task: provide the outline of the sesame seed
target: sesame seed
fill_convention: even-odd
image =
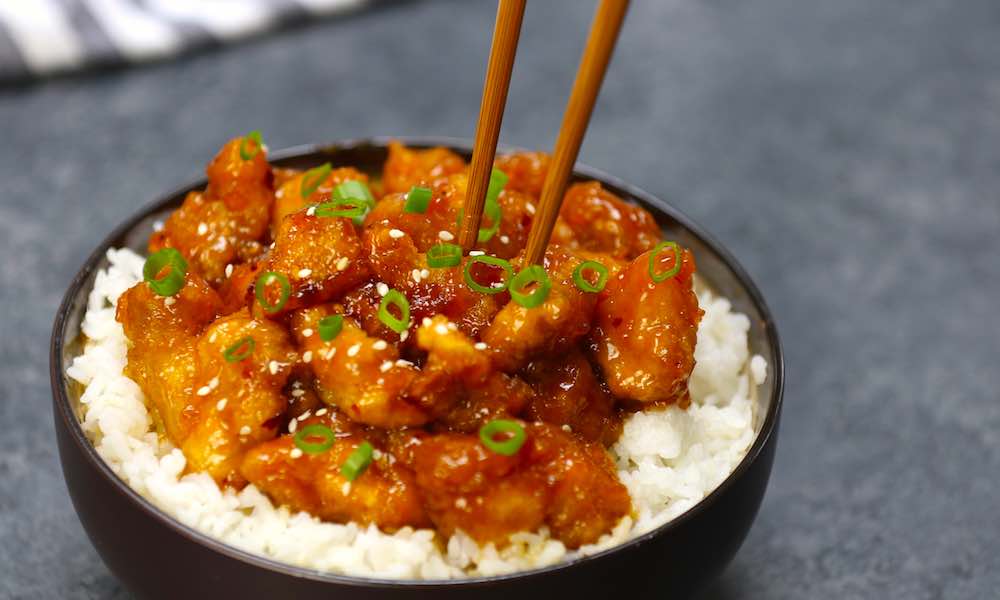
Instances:
[[[391,369],[393,365],[393,361],[384,361],[380,366],[380,371],[382,372],[386,372]]]
[[[174,305],[176,301],[177,300],[173,297],[167,297],[164,301],[165,306],[169,307]]]
[[[327,414],[328,410],[325,408],[323,408],[316,411],[316,416],[322,416],[326,414]]]
[[[408,338],[409,332],[407,329],[400,334],[400,341],[404,341]]]
[[[431,272],[427,269],[422,269],[421,272],[421,276],[424,280],[425,279],[429,278]]]
[[[446,241],[450,241],[454,239],[454,235],[448,231],[444,230],[440,230],[438,234],[439,239]]]
[[[501,235],[499,238],[502,244],[507,244],[510,242],[510,238],[506,235]]]
[[[298,418],[299,421],[303,421],[307,419],[311,416],[311,410],[307,410],[301,415]]]
[[[346,257],[342,257],[337,261],[336,267],[338,271],[342,271],[346,269],[351,261]]]
[[[531,203],[530,202],[525,204],[525,208],[527,213],[532,215],[535,214],[535,206]]]
[[[561,429],[566,432],[572,432],[572,429],[570,425],[566,424],[562,425]]]
[[[292,396],[297,398],[302,396],[305,395],[305,390],[301,389],[293,389],[291,393]]]
[[[379,339],[373,343],[373,348],[376,350],[383,350],[387,348],[388,344],[385,340]]]
[[[273,375],[277,374],[281,364],[274,360],[273,360],[268,363],[268,368],[271,374]]]
[[[480,256],[485,255],[485,252],[480,250],[473,250],[468,253],[469,256]]]
[[[378,282],[376,286],[377,293],[381,296],[387,295],[389,288],[387,284],[383,282]]]
[[[351,490],[351,482],[347,481],[343,485],[341,489],[343,495],[349,495]]]
[[[422,325],[426,327],[428,327],[432,324],[432,320],[428,317],[424,317],[422,321]]]
[[[158,220],[154,222],[153,227],[154,231],[158,232],[163,230],[164,228],[164,224],[163,222]]]
[[[297,430],[298,422],[295,418],[291,419],[288,425],[288,429],[289,433],[293,433]]]
[[[357,343],[348,348],[347,353],[348,356],[352,357],[357,355],[361,348],[361,343]]]
[[[314,216],[315,214],[316,207],[314,206],[310,206],[307,210],[306,212],[307,216]]]
[[[203,222],[198,224],[197,230],[197,234],[200,235],[204,235],[207,233],[208,229],[207,225]]]
[[[227,399],[223,398],[217,402],[216,407],[217,411],[221,411],[224,410],[227,404]]]
[[[231,277],[232,274],[234,269],[234,267],[231,263],[226,265],[225,272],[226,277]]]
[[[381,459],[383,455],[382,451],[378,449],[374,449],[372,455],[373,459],[375,460],[379,460]]]
[[[419,283],[421,280],[421,273],[419,269],[413,269],[411,273],[411,277],[413,278],[415,282]]]
[[[487,344],[483,342],[476,342],[478,343],[474,344],[474,348],[478,350],[486,350],[487,348]]]
[[[389,231],[389,236],[394,239],[398,239],[404,237],[405,233],[403,231],[394,228]]]
[[[312,336],[314,331],[310,328],[305,328],[301,333],[303,337],[307,338]]]
[[[397,359],[395,363],[396,365],[397,366],[402,367],[411,366],[413,363],[404,359]]]
[[[310,363],[312,359],[312,351],[305,351],[302,356],[303,362],[308,363]]]
[[[459,509],[463,509],[467,507],[467,502],[465,498],[461,497],[455,500],[455,507]]]
[[[197,390],[197,395],[200,396],[204,396],[208,395],[211,391],[210,387],[206,385],[201,387]]]
[[[239,431],[240,435],[245,436],[250,434],[251,432],[251,428],[247,425],[243,425]]]
[[[298,277],[301,278],[305,278],[309,277],[312,273],[312,270],[307,268],[302,268],[298,273]]]
[[[435,332],[440,335],[446,335],[448,332],[446,325],[440,323],[435,326]]]
[[[303,454],[302,450],[298,448],[293,448],[290,452],[289,454],[291,458],[295,459],[300,458]]]

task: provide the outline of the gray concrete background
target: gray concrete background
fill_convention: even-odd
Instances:
[[[582,150],[583,160],[665,197],[704,224],[733,250],[761,286],[777,317],[787,353],[787,404],[774,474],[758,520],[738,556],[706,599],[757,598],[996,598],[1000,592],[1000,368],[1000,326],[995,311],[1000,289],[1000,5],[996,0],[637,0]],[[88,543],[68,500],[54,447],[46,372],[48,335],[57,301],[83,258],[116,223],[166,189],[197,174],[225,138],[259,127],[274,148],[310,141],[379,134],[472,135],[492,20],[493,3],[439,0],[397,4],[168,64],[65,79],[0,91],[0,301],[6,314],[0,324],[0,598],[127,598]],[[553,141],[591,12],[591,2],[536,0],[529,6],[502,142],[547,149]]]

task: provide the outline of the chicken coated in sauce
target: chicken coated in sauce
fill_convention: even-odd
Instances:
[[[506,291],[486,295],[470,287],[465,272],[485,288],[504,284],[504,271],[461,256],[456,267],[436,268],[427,257],[433,246],[454,242],[467,186],[467,164],[445,148],[415,150],[393,143],[379,182],[349,166],[329,169],[318,182],[302,171],[269,168],[264,148],[248,157],[243,137],[229,142],[209,166],[209,188],[193,193],[150,240],[150,251],[175,247],[190,261],[184,284],[175,296],[158,296],[144,281],[121,295],[117,313],[130,343],[126,373],[146,391],[159,429],[185,452],[189,470],[208,472],[222,484],[238,487],[251,482],[275,502],[329,521],[373,524],[389,532],[405,527],[434,527],[445,537],[461,530],[479,542],[504,545],[512,534],[545,526],[570,549],[595,542],[633,510],[607,449],[620,434],[623,413],[653,403],[685,402],[700,311],[692,289],[693,259],[685,249],[677,274],[658,283],[649,278],[650,251],[662,238],[653,216],[592,182],[570,186],[543,264],[552,288],[539,306],[523,307]],[[477,252],[508,260],[517,273],[548,166],[548,157],[538,152],[499,156],[495,164],[509,179],[497,198],[501,216],[498,231],[477,244]],[[372,187],[375,204],[358,219],[316,213],[346,181]],[[479,434],[499,419],[524,431],[523,444],[507,456]],[[608,269],[607,287],[600,291],[580,288],[577,268],[592,260]],[[407,195],[413,186],[430,187],[431,197],[425,212],[407,210]],[[360,472],[343,471],[369,443],[374,452]],[[656,273],[672,270],[673,253],[661,250],[653,261]],[[382,305],[391,292],[405,299],[408,315]],[[319,446],[304,431],[326,431]]]

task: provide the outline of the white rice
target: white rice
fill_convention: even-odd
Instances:
[[[621,439],[612,447],[621,479],[632,496],[636,518],[625,517],[614,530],[593,545],[571,552],[544,530],[514,535],[510,545],[498,551],[492,544],[480,547],[470,537],[457,533],[439,550],[434,531],[405,528],[391,535],[372,527],[322,522],[308,514],[276,507],[253,484],[238,492],[228,488],[222,489],[205,473],[184,473],[185,459],[180,450],[157,436],[140,387],[124,375],[127,341],[114,316],[118,296],[142,279],[143,257],[127,249],[108,251],[109,269],[98,272],[81,329],[87,340],[83,354],[75,358],[67,374],[86,387],[82,396],[83,428],[111,469],[142,496],[183,523],[240,549],[311,569],[360,576],[408,579],[435,579],[502,574],[549,565],[577,555],[597,552],[657,527],[689,509],[721,483],[745,455],[755,438],[755,387],[765,380],[767,366],[762,356],[749,357],[747,337],[750,322],[745,315],[731,312],[729,302],[701,289],[698,300],[705,312],[698,334],[695,369],[690,382],[692,404],[686,411],[675,408],[631,415],[626,421]]]

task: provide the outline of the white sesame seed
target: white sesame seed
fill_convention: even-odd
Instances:
[[[376,286],[377,293],[381,296],[387,295],[389,288],[387,284],[383,282],[378,282]]]
[[[216,407],[217,411],[222,412],[220,411],[224,410],[227,404],[227,399],[223,398],[217,402]]]
[[[507,244],[510,242],[510,238],[506,235],[501,235],[499,238],[502,244]]]
[[[572,432],[572,429],[570,425],[566,424],[562,425],[561,429],[566,432]]]
[[[158,232],[163,230],[164,228],[164,224],[163,222],[158,220],[154,222],[153,227],[154,231]]]
[[[209,338],[209,343],[215,343],[215,342],[217,338],[217,332],[213,331]]]
[[[413,278],[415,282],[419,283],[421,280],[421,273],[419,269],[413,269],[411,273],[411,277]]]
[[[200,396],[205,396],[211,393],[211,389],[208,385],[200,387],[197,391],[197,395]]]
[[[251,432],[251,428],[247,425],[243,425],[239,431],[240,435],[245,436],[250,434]]]
[[[376,350],[383,350],[387,348],[388,344],[385,340],[379,339],[373,343],[373,348]]]
[[[327,414],[328,410],[325,408],[323,408],[316,411],[316,416],[322,416],[326,414]]]
[[[289,433],[293,433],[297,430],[298,422],[295,418],[291,419],[288,425],[288,429]]]
[[[478,350],[486,350],[487,348],[487,344],[483,342],[476,342],[478,343],[474,344],[474,348]]]
[[[341,489],[343,495],[349,495],[351,490],[351,482],[347,481],[343,485]]]
[[[174,305],[176,301],[177,300],[173,297],[167,297],[164,301],[165,306],[169,307]]]
[[[307,410],[301,415],[298,418],[299,421],[303,421],[307,419],[311,416],[311,410]]]
[[[394,228],[389,231],[389,236],[394,239],[398,239],[404,237],[405,233],[403,231]]]
[[[434,329],[437,334],[442,335],[446,335],[448,332],[447,326],[441,323],[440,323],[436,325]]]
[[[380,366],[380,371],[382,372],[386,372],[391,369],[393,365],[393,361],[384,361]]]
[[[303,362],[308,363],[310,363],[312,359],[312,351],[305,351],[302,356]]]
[[[422,320],[422,325],[426,327],[428,327],[432,324],[432,320],[428,317],[424,317]]]
[[[347,353],[348,356],[352,357],[357,355],[361,348],[361,343],[357,343],[348,348]]]
[[[292,389],[291,395],[296,398],[301,397],[305,394],[305,390],[296,388],[298,389]]]
[[[382,386],[384,383],[384,378],[381,378],[381,377],[376,380],[376,385],[378,386]]]
[[[535,206],[531,203],[530,202],[525,204],[525,208],[527,213],[532,215],[535,214]]]
[[[468,253],[469,256],[480,256],[485,255],[485,252],[480,250],[473,250]]]
[[[412,364],[411,362],[404,359],[397,359],[395,363],[397,367],[402,367],[411,366]]]
[[[309,277],[312,273],[312,270],[307,268],[302,268],[298,273],[298,277],[301,278],[305,278]]]
[[[465,498],[461,497],[455,500],[455,507],[459,509],[463,509],[467,507],[467,502]]]
[[[298,448],[294,448],[290,451],[289,456],[294,459],[300,458],[303,454],[302,450]]]
[[[400,341],[404,341],[408,338],[409,332],[407,329],[400,334]]]
[[[379,460],[381,459],[383,455],[382,451],[378,449],[374,449],[372,455],[373,459],[375,460]]]
[[[204,235],[207,233],[208,229],[207,225],[203,222],[198,224],[197,230],[197,234],[200,235]]]
[[[234,269],[234,267],[231,263],[226,265],[225,272],[226,277],[231,277],[232,274]]]
[[[305,328],[301,333],[303,337],[307,338],[312,336],[314,332],[311,328]]]
[[[271,360],[268,365],[269,372],[273,375],[277,374],[281,364],[274,360]]]
[[[315,215],[316,207],[314,206],[310,206],[307,210],[306,212],[307,216],[313,216]]]
[[[342,271],[346,269],[351,261],[346,257],[342,257],[337,261],[336,267],[338,271]]]
[[[421,276],[424,280],[425,279],[429,278],[431,272],[427,269],[422,269],[421,272]]]
[[[438,234],[439,239],[446,241],[450,241],[454,239],[454,235],[448,231],[444,230],[440,230]]]

